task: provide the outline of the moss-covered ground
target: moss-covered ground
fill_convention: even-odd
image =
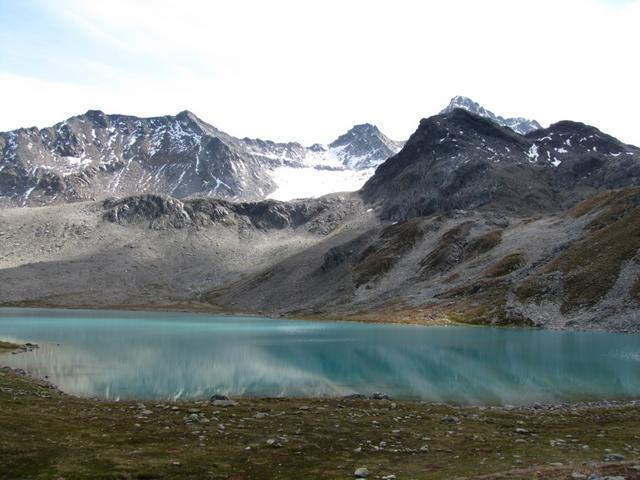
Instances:
[[[352,479],[355,468],[367,466],[370,479],[392,474],[401,479],[507,478],[512,479],[569,479],[574,474],[622,475],[627,479],[640,478],[640,407],[525,409],[462,408],[405,401],[326,399],[239,399],[236,406],[221,408],[206,402],[111,402],[68,397],[33,379],[0,369],[0,479]],[[625,457],[624,461],[604,462],[605,455],[615,453]]]

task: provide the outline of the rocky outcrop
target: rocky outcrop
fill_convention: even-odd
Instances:
[[[123,225],[133,224],[158,230],[206,227],[212,224],[219,223],[229,226],[249,227],[260,230],[267,230],[304,227],[311,232],[327,235],[354,207],[355,199],[347,195],[326,196],[320,199],[312,199],[307,201],[285,202],[270,200],[259,202],[250,202],[236,203],[214,198],[198,198],[181,200],[166,196],[152,195],[129,196],[121,199],[106,199],[103,204],[105,210],[104,217],[107,221]]]

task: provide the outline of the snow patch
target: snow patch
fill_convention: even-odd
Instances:
[[[539,153],[537,144],[534,143],[530,148],[528,152],[527,151],[527,155],[532,163],[537,162],[539,157]]]

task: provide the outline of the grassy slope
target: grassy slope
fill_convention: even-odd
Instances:
[[[59,479],[152,479],[157,478],[188,479],[351,478],[355,467],[368,466],[371,479],[391,472],[401,479],[479,478],[568,478],[573,471],[625,474],[627,479],[640,478],[640,471],[632,468],[640,462],[640,408],[578,409],[552,412],[487,409],[465,409],[408,402],[397,402],[357,400],[242,399],[237,406],[227,409],[217,409],[208,404],[182,403],[156,405],[148,402],[146,408],[154,413],[143,415],[136,403],[86,400],[63,396],[31,379],[0,371],[0,479]],[[586,466],[587,461],[601,462],[607,449],[626,455],[627,463]],[[193,408],[201,410],[211,422],[191,426],[182,419]],[[444,415],[456,415],[462,423],[450,424],[442,421]],[[270,437],[281,443],[281,448],[268,447],[266,441]],[[551,446],[550,440],[563,439],[567,446]],[[428,444],[429,453],[402,450],[419,448]],[[372,447],[386,441],[385,451],[377,451]],[[531,434],[516,434],[517,427],[526,428]],[[265,418],[254,418],[257,412],[269,413]]]
[[[599,302],[614,285],[624,263],[637,257],[640,246],[640,189],[635,187],[616,191],[609,191],[591,198],[574,207],[570,213],[575,217],[581,217],[590,213],[597,213],[586,227],[584,235],[556,258],[542,269],[542,276],[533,276],[522,283],[516,293],[521,301],[544,298],[545,294],[545,273],[562,272],[564,285],[563,312],[570,312],[578,309],[591,307]],[[635,287],[630,294],[635,297]]]

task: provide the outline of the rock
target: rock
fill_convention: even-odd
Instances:
[[[515,431],[515,433],[524,435],[528,435],[530,433],[527,429],[521,428],[516,428]]]
[[[228,396],[220,394],[214,394],[210,397],[210,401],[213,402],[217,400],[230,400],[230,398]]]
[[[230,400],[213,400],[211,404],[215,407],[219,407],[223,408],[232,407],[238,404],[234,401]]]
[[[368,469],[365,467],[360,467],[355,470],[354,475],[355,478],[367,478],[369,474]]]
[[[358,447],[354,449],[354,453],[361,453],[362,451],[362,447]]]
[[[393,474],[388,475],[382,476],[382,480],[396,480],[396,476]]]
[[[587,476],[578,472],[572,472],[571,475],[571,479],[580,480],[588,479],[587,478]]]
[[[342,397],[343,399],[352,400],[360,400],[368,398],[363,394],[359,394],[355,393],[356,394],[352,394],[346,395]]]
[[[271,438],[269,439],[267,439],[266,442],[267,446],[273,448],[278,448],[282,447],[282,444],[276,441],[275,439]]]
[[[265,418],[269,416],[269,414],[265,412],[257,412],[254,416],[254,418],[258,419]]]
[[[625,459],[626,458],[622,455],[617,453],[609,453],[604,456],[604,461],[607,462],[615,462],[624,461]]]
[[[444,423],[451,424],[457,424],[461,423],[460,419],[458,417],[447,415],[446,415],[442,418],[442,422]]]
[[[428,453],[429,451],[429,449],[427,445],[423,445],[419,450],[420,453]]]
[[[604,476],[606,477],[601,477],[601,480],[626,480],[626,477],[622,476]]]
[[[380,392],[375,392],[371,395],[371,399],[374,400],[390,400],[390,396],[384,393]]]

